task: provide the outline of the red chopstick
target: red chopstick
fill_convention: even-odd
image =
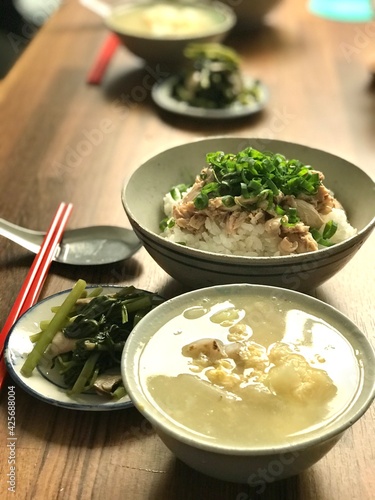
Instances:
[[[72,210],[72,204],[61,203],[53,219],[44,239],[39,251],[32,264],[9,314],[3,327],[0,333],[0,390],[2,386],[6,375],[6,369],[3,354],[4,347],[6,339],[11,328],[17,319],[30,307],[37,301],[46,278],[58,245],[62,238],[64,230]]]
[[[100,84],[103,77],[105,73],[107,67],[115,51],[120,43],[119,37],[114,34],[110,34],[105,41],[103,46],[100,51],[95,61],[93,66],[88,73],[86,81],[90,84],[96,85]]]

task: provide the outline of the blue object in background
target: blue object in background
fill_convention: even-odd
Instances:
[[[331,20],[347,22],[365,22],[375,20],[374,7],[373,9],[371,0],[310,0],[309,5],[309,11],[314,14]]]

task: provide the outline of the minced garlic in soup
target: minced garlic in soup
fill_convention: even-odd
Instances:
[[[354,397],[359,384],[360,370],[356,355],[349,343],[336,329],[318,317],[297,308],[288,300],[260,295],[251,300],[245,295],[213,302],[209,298],[193,305],[165,324],[151,339],[145,347],[140,360],[140,370],[143,389],[165,415],[179,425],[211,441],[216,440],[225,446],[254,447],[278,445],[286,442],[293,437],[293,441],[328,423],[347,408]]]

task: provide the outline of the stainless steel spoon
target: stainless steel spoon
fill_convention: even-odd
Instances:
[[[64,233],[63,239],[57,250],[54,260],[62,263],[74,265],[99,265],[113,263],[129,258],[132,255],[141,247],[141,243],[132,230],[115,226],[94,226],[90,227],[67,230]],[[16,225],[0,218],[0,235],[5,237],[36,254],[37,253],[43,240],[45,233],[24,228]]]

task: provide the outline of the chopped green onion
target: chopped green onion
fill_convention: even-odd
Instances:
[[[215,188],[220,191],[225,181],[226,194],[233,196],[243,196],[248,198],[259,195],[266,189],[271,190],[273,196],[278,196],[281,192],[286,195],[297,195],[302,193],[310,195],[316,193],[321,182],[318,173],[312,171],[311,167],[303,164],[297,160],[289,160],[281,154],[274,154],[270,152],[261,152],[251,147],[248,147],[236,155],[232,154],[225,154],[221,151],[207,153],[206,160],[215,177]],[[209,196],[215,192],[210,190],[206,192]],[[205,186],[202,190],[204,193]]]
[[[234,196],[226,195],[224,196],[222,196],[221,199],[222,202],[225,207],[231,207],[235,205],[235,201],[233,197]]]
[[[202,187],[201,192],[203,194],[212,194],[216,197],[218,193],[217,192],[219,185],[217,182],[213,182],[207,184]]]
[[[245,198],[250,198],[251,196],[248,190],[248,185],[242,182],[241,183],[241,195]]]
[[[272,191],[275,196],[277,196],[279,194],[279,190],[274,182],[269,178],[265,180],[267,181],[266,182],[269,187]]]
[[[175,224],[175,219],[166,217],[160,222],[159,227],[161,231],[165,231],[168,228],[172,228]]]
[[[275,210],[276,214],[282,216],[286,214],[286,212],[280,205],[276,205],[275,208]]]
[[[338,226],[338,225],[335,221],[331,220],[327,222],[323,230],[323,238],[325,239],[329,239],[333,237],[337,230]]]
[[[208,195],[204,193],[201,193],[197,195],[194,200],[194,204],[197,210],[202,210],[208,207],[209,198]]]
[[[181,199],[183,193],[185,193],[189,188],[189,186],[185,184],[179,184],[175,186],[170,190],[170,193],[172,197],[175,201],[178,201],[180,199]]]
[[[317,243],[323,246],[332,246],[333,244],[330,240],[336,232],[338,227],[338,224],[334,221],[331,220],[326,223],[323,229],[322,233],[316,229],[312,228],[310,228],[310,232]]]
[[[316,229],[314,228],[310,228],[310,232],[313,237],[319,245],[328,247],[333,245],[334,244],[327,239],[323,238],[322,234]]]
[[[255,179],[253,179],[249,182],[248,187],[254,194],[258,194],[263,188],[262,184],[259,180]]]
[[[289,208],[287,212],[288,220],[289,224],[296,224],[299,220],[296,208],[291,208],[293,207]]]

